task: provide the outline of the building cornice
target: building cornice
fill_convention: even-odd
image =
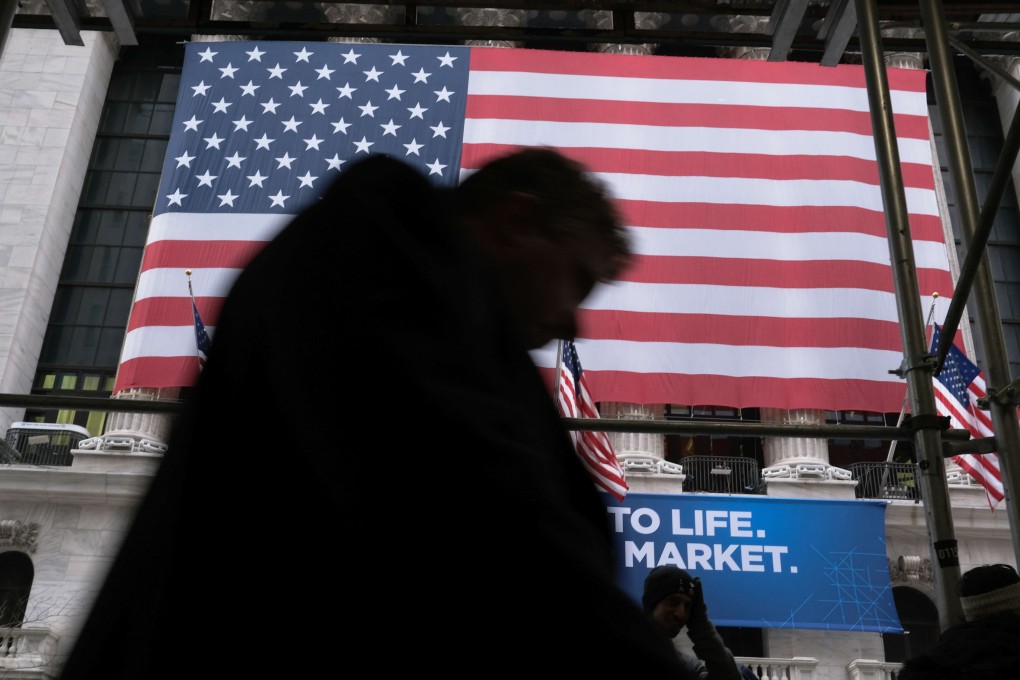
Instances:
[[[149,487],[156,467],[148,471],[133,469],[122,471],[110,471],[78,470],[73,467],[61,468],[20,465],[2,465],[0,469],[0,497],[6,501],[41,502],[60,504],[87,504],[132,505],[137,504]]]

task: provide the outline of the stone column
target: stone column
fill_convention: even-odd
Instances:
[[[521,27],[527,24],[527,10],[517,9],[471,8],[458,8],[450,10],[463,26]],[[469,40],[464,43],[469,46],[510,48],[521,46],[517,41],[497,40]]]
[[[110,79],[120,46],[113,32],[82,30],[82,46],[66,45],[57,30],[13,28],[8,32],[0,59],[0,175],[0,259],[4,271],[0,287],[0,393],[30,395],[78,203],[87,174],[89,157],[99,126]],[[13,422],[24,420],[24,406],[0,408],[0,437]]]
[[[924,52],[903,52],[885,51],[883,57],[886,66],[890,68],[923,69],[926,56]],[[881,32],[882,36],[893,38],[907,38],[912,39],[923,38],[924,34],[922,29],[910,27],[893,27],[891,28],[883,28]]]
[[[610,440],[621,463],[629,459],[649,459],[654,467],[661,467],[657,464],[665,459],[663,435],[644,432],[634,433],[608,433]],[[624,420],[641,421],[662,420],[665,407],[661,404],[638,404],[619,402],[601,402],[600,417]]]
[[[173,416],[167,414],[149,413],[115,412],[108,417],[104,434],[79,443],[79,449],[106,452],[161,454],[166,451],[173,422]],[[112,398],[139,401],[173,401],[179,398],[181,388],[133,388],[117,392]]]
[[[686,476],[681,465],[665,460],[665,435],[646,432],[608,432],[608,436],[622,468],[631,491],[643,493],[680,493]],[[638,421],[663,420],[664,404],[643,404],[620,402],[600,402],[600,412],[601,418]]]
[[[763,438],[763,449],[764,461],[763,476],[766,480],[778,478],[797,479],[830,479],[829,471],[833,467],[829,464],[827,438],[768,436]],[[817,409],[802,409],[788,410],[772,408],[761,408],[761,422],[801,425],[817,425],[825,423],[825,411]]]

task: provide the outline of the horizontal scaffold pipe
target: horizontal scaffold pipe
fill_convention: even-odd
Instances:
[[[908,423],[902,426],[880,426],[821,424],[814,425],[769,423],[741,421],[663,420],[593,419],[563,418],[564,425],[571,430],[699,435],[778,436],[816,438],[842,438],[911,441],[915,433]],[[0,393],[0,407],[16,407],[42,409],[69,409],[95,411],[178,414],[182,405],[181,401],[8,394]],[[950,429],[942,431],[943,440],[966,441],[971,437],[966,430]]]
[[[563,418],[564,425],[571,430],[698,435],[775,436],[812,438],[842,438],[911,441],[916,433],[908,424],[901,426],[877,426],[824,424],[810,425],[752,422],[744,421],[646,420]],[[944,439],[964,441],[970,438],[970,432],[960,429],[948,429],[941,432]]]
[[[63,409],[91,411],[177,414],[180,410],[183,402],[172,400],[156,400],[117,398],[105,398],[69,396],[0,394],[0,407],[19,407],[39,409]]]

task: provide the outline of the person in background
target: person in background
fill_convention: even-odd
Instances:
[[[897,676],[898,680],[979,680],[1016,677],[1020,662],[1020,576],[1013,566],[1005,564],[989,564],[972,568],[961,576],[957,589],[966,622],[945,629],[932,652],[908,659]]]
[[[626,230],[607,191],[587,169],[551,148],[528,148],[495,157],[453,189],[441,189],[400,160],[376,154],[348,166],[317,203],[294,218],[242,271],[225,300],[202,373],[172,432],[169,447],[64,669],[61,680],[157,680],[187,677],[267,679],[340,675],[474,677],[496,669],[508,677],[530,677],[540,670],[582,678],[613,677],[671,680],[688,678],[667,638],[616,583],[611,533],[605,501],[582,466],[530,350],[577,333],[577,308],[598,283],[613,281],[631,261]]]
[[[737,663],[713,624],[709,619],[700,578],[693,578],[690,573],[673,565],[661,565],[652,569],[646,576],[643,587],[642,604],[644,609],[661,627],[671,639],[677,637],[684,628],[693,645],[694,654],[676,650],[688,673],[699,680],[746,680],[757,677],[748,667]]]
[[[1015,568],[1007,564],[990,564],[973,568],[962,575],[958,585],[961,605],[966,621],[975,622],[990,618],[1020,616],[1020,577]]]

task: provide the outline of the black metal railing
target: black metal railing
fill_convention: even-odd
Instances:
[[[73,457],[71,452],[84,439],[89,437],[88,431],[78,426],[47,423],[19,422],[13,424],[7,431],[5,439],[3,462],[14,464],[50,466],[71,466]]]
[[[685,477],[683,488],[684,492],[698,492],[744,494],[760,494],[762,487],[760,468],[757,460],[751,458],[712,456],[688,456],[680,459]]]
[[[873,462],[859,462],[848,465],[856,484],[855,494],[857,498],[921,501],[920,486],[914,463]]]

